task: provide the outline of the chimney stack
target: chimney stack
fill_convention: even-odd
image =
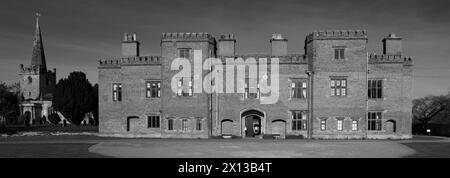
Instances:
[[[283,38],[281,34],[273,34],[272,37],[271,41],[270,39],[271,45],[271,52],[272,56],[286,56],[287,54],[287,42],[288,40]]]
[[[235,45],[236,41],[233,34],[223,34],[225,35],[221,35],[218,43],[218,55],[221,56],[234,56],[235,54]]]
[[[402,53],[402,38],[398,37],[393,33],[392,33],[387,36],[389,37],[384,38],[382,42],[383,42],[383,54],[392,55],[401,55]]]
[[[131,34],[125,33],[124,35],[124,39],[122,42],[122,53],[123,57],[134,57],[139,56],[139,47],[140,43],[137,41],[136,34]]]

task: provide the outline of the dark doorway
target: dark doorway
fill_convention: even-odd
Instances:
[[[245,118],[245,133],[246,137],[254,137],[258,135],[261,135],[261,117],[255,115],[251,115],[246,117]]]

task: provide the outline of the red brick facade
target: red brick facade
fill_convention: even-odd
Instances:
[[[125,37],[123,49],[127,55],[120,59],[100,61],[99,72],[99,132],[104,135],[140,137],[207,138],[218,136],[254,137],[273,136],[284,138],[288,136],[302,136],[308,138],[335,138],[339,139],[366,138],[411,138],[412,78],[412,60],[401,55],[401,39],[392,35],[382,41],[390,53],[379,55],[369,55],[367,48],[367,32],[359,30],[350,30],[346,31],[316,31],[307,36],[305,42],[305,54],[287,54],[287,40],[275,33],[271,41],[271,55],[235,55],[235,42],[234,35],[222,35],[217,41],[213,36],[206,33],[163,33],[161,40],[161,56],[139,56],[139,42],[134,38],[130,41]],[[259,97],[253,99],[244,93],[194,93],[190,96],[178,96],[171,88],[171,80],[178,71],[171,69],[172,60],[179,57],[180,49],[190,49],[189,60],[193,65],[193,50],[201,50],[203,61],[210,57],[218,57],[225,63],[226,58],[245,60],[250,57],[257,59],[266,58],[270,61],[273,56],[279,58],[279,100],[273,104],[261,104]],[[147,97],[146,81],[160,81],[160,97],[151,98]],[[373,89],[382,92],[378,98],[368,98],[368,82],[372,80],[381,81],[380,87]],[[114,101],[113,87],[115,83],[121,83],[121,101]],[[300,93],[292,94],[296,87]],[[202,78],[210,72],[203,71]],[[150,116],[157,116],[157,119],[150,119]],[[130,57],[129,54],[138,54]],[[197,77],[194,73],[193,80]],[[373,112],[381,114],[369,114]]]

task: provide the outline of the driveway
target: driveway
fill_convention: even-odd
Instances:
[[[141,139],[117,138],[99,137],[91,135],[78,135],[76,136],[30,136],[8,137],[0,137],[0,157],[113,157],[131,157],[166,158],[164,157],[177,158],[290,158],[385,158],[410,157],[450,157],[450,139],[441,137],[416,137],[412,140],[296,140],[271,140],[237,139]]]

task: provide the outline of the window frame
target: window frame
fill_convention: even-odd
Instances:
[[[193,97],[193,77],[192,77],[189,79],[188,80],[187,93],[185,90],[186,87],[184,85],[184,77],[182,77],[177,79],[177,91],[176,95],[179,97]]]
[[[371,99],[382,99],[384,98],[383,85],[383,79],[369,79],[368,82],[368,98]],[[374,85],[375,83],[375,87]]]
[[[359,129],[359,121],[357,120],[352,120],[352,131],[358,131]]]
[[[290,83],[291,92],[290,93],[290,98],[295,99],[307,99],[308,95],[308,83],[307,79],[290,79],[291,82]],[[298,86],[299,85],[301,86]]]
[[[159,80],[147,80],[145,83],[145,92],[146,98],[160,98],[161,96],[161,81]],[[152,87],[154,86],[151,84],[156,84],[156,87]],[[155,96],[153,95],[156,94]],[[155,90],[157,91],[154,91]],[[155,92],[157,93],[154,93]]]
[[[291,113],[292,125],[291,129],[293,130],[291,131],[306,131],[308,128],[308,111],[306,110],[292,110]]]
[[[189,123],[188,119],[182,119],[182,128],[181,128],[183,132],[185,132],[189,130]]]
[[[168,118],[167,121],[167,130],[172,131],[176,129],[174,129],[175,127],[174,128],[175,124],[174,122],[176,120],[173,118]]]
[[[112,83],[112,101],[115,102],[121,102],[122,100],[122,84],[120,83]]]
[[[245,78],[244,85],[244,99],[246,99],[255,100],[260,99],[260,86],[258,82],[258,79],[253,79],[251,80],[256,80],[257,87],[256,89],[256,93],[250,93],[250,89],[249,85],[250,81],[251,78]],[[250,97],[251,96],[253,97]]]
[[[153,129],[160,128],[160,116],[158,115],[151,115],[147,116],[147,128],[151,128]]]
[[[190,59],[191,55],[191,53],[192,49],[190,48],[178,48],[178,57],[181,58]],[[187,56],[185,55],[187,54]],[[187,53],[186,52],[187,50]]]
[[[334,58],[332,59],[337,60],[344,60],[346,59],[345,55],[346,47],[335,47],[333,48],[334,50]]]
[[[195,124],[195,130],[198,131],[202,131],[202,119],[201,118],[197,118]]]
[[[327,120],[323,119],[321,120],[320,121],[320,130],[322,131],[326,131],[326,121]]]
[[[348,81],[346,77],[331,77],[330,80],[330,96],[333,97],[347,97],[348,95]]]
[[[339,117],[335,119],[337,119],[337,123],[336,121],[337,125],[337,131],[343,131],[344,129],[344,119],[346,118],[344,118]]]
[[[367,121],[367,130],[370,131],[382,131],[383,129],[382,127],[383,111],[370,111],[368,112]],[[372,117],[375,116],[375,118]]]

